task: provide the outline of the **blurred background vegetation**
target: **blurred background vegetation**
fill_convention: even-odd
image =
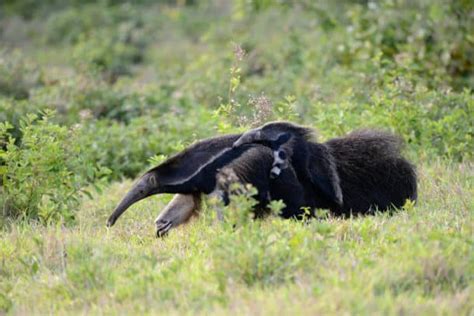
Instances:
[[[472,90],[474,86],[474,3],[468,0],[453,1],[433,0],[390,0],[376,1],[354,0],[321,1],[247,0],[224,1],[172,0],[153,1],[5,0],[0,5],[0,200],[3,206],[2,223],[8,218],[34,218],[47,222],[65,219],[73,223],[80,196],[112,180],[135,177],[148,167],[199,139],[221,133],[235,132],[275,119],[290,120],[316,128],[323,139],[342,135],[354,129],[372,127],[390,130],[401,135],[407,143],[406,153],[418,163],[442,160],[459,162],[472,160],[474,149],[474,104]]]

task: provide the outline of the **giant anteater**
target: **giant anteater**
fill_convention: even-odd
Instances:
[[[273,122],[239,135],[228,135],[202,140],[144,174],[122,200],[108,220],[108,226],[112,226],[121,214],[134,203],[153,194],[166,193],[178,193],[156,220],[158,235],[164,234],[170,229],[186,221],[199,207],[201,194],[218,193],[228,203],[228,185],[222,182],[230,178],[222,175],[234,174],[239,182],[252,184],[258,190],[256,215],[263,214],[269,201],[281,199],[286,205],[281,214],[284,218],[301,217],[305,209],[326,208],[336,215],[365,214],[403,206],[406,200],[416,200],[417,194],[416,175],[413,165],[400,155],[401,140],[390,133],[370,130],[359,131],[340,138],[335,138],[323,143],[315,142],[313,130],[287,122]]]

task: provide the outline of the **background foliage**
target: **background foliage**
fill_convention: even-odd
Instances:
[[[116,300],[110,311],[120,308],[136,312],[162,303],[176,312],[208,308],[223,313],[229,306],[237,312],[253,312],[249,297],[271,305],[290,295],[316,312],[407,312],[394,307],[411,301],[411,294],[419,300],[406,309],[413,312],[451,311],[467,313],[472,292],[472,256],[468,256],[468,228],[472,229],[472,163],[474,148],[474,13],[473,1],[409,0],[349,0],[327,1],[240,0],[228,1],[169,0],[151,1],[5,0],[0,3],[0,187],[2,243],[0,310],[30,313],[20,289],[27,288],[44,303],[41,311],[99,311],[94,302]],[[388,218],[384,216],[346,221],[323,219],[308,225],[272,219],[270,223],[244,221],[239,230],[233,231],[235,217],[221,227],[205,216],[188,232],[182,231],[153,251],[155,241],[129,221],[133,227],[103,236],[102,221],[127,188],[113,182],[136,177],[147,168],[198,139],[224,133],[235,132],[276,119],[289,120],[317,128],[321,141],[359,128],[374,127],[399,133],[406,141],[405,154],[417,164],[422,181],[419,207],[407,206],[406,214]],[[389,276],[382,271],[392,269],[390,252],[408,260]],[[244,213],[248,201],[237,201],[231,211]],[[107,272],[103,262],[119,266],[117,274]],[[344,281],[367,296],[344,289]],[[40,289],[28,286],[33,279],[46,286]],[[26,236],[38,228],[32,240]],[[130,264],[129,256],[141,258]],[[326,302],[340,299],[337,306]],[[231,292],[234,287],[239,289],[235,297]],[[425,232],[415,231],[422,224]],[[309,299],[317,295],[318,304]],[[366,288],[363,280],[371,280]]]

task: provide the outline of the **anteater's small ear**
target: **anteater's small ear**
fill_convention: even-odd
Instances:
[[[151,173],[148,179],[149,184],[154,187],[156,187],[158,183],[157,179],[155,174]]]
[[[291,134],[286,132],[278,135],[278,137],[275,142],[276,147],[278,147],[286,143],[291,138]]]
[[[310,155],[310,160],[308,166],[308,173],[313,184],[318,187],[329,200],[335,203],[339,206],[342,206],[343,202],[343,197],[342,190],[340,186],[340,181],[335,162],[333,157],[324,145],[319,144],[314,146]]]

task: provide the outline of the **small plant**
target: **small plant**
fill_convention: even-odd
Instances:
[[[283,120],[294,121],[297,119],[296,104],[296,97],[291,95],[289,95],[284,98],[284,100],[278,103],[275,109],[275,115],[279,120]]]
[[[261,125],[269,121],[278,119],[283,120],[295,121],[298,117],[296,109],[296,97],[289,95],[284,98],[285,99],[274,106],[270,98],[263,93],[257,96],[249,96],[246,104],[242,104],[237,97],[238,90],[241,86],[242,78],[242,62],[248,53],[239,45],[235,44],[234,46],[232,66],[230,68],[230,77],[228,87],[227,103],[221,103],[219,107],[215,112],[215,116],[220,118],[225,117],[233,124],[243,127],[253,126],[252,127]],[[230,129],[228,125],[224,125],[221,131],[226,133]]]
[[[218,108],[215,112],[215,117],[223,117],[227,118],[230,122],[234,123],[238,115],[237,116],[238,109],[242,106],[237,99],[236,101],[236,93],[241,83],[241,69],[240,65],[244,58],[246,53],[240,45],[234,44],[234,48],[233,55],[232,64],[229,71],[230,78],[229,79],[227,97],[227,102],[220,104]],[[224,132],[230,128],[227,124],[222,124],[219,131]]]
[[[285,207],[285,203],[281,200],[272,200],[269,204],[268,206],[270,210],[272,215],[276,216],[280,216],[280,215],[282,211]]]
[[[246,225],[254,217],[253,210],[258,203],[254,197],[258,192],[256,188],[250,185],[242,185],[237,183],[233,183],[230,187],[230,193],[231,191],[230,200],[231,202],[225,211],[225,215],[226,221],[232,227],[238,228]]]
[[[26,116],[20,123],[22,138],[19,143],[7,132],[12,127],[7,123],[0,123],[0,138],[3,143],[0,149],[0,173],[2,185],[1,189],[3,206],[2,212],[3,218],[37,219],[45,223],[54,222],[62,219],[68,222],[74,219],[74,212],[79,204],[79,199],[82,193],[87,193],[85,186],[104,175],[106,171],[88,163],[86,151],[77,140],[76,130],[68,128],[52,123],[53,113],[46,111],[39,116],[31,114]]]

